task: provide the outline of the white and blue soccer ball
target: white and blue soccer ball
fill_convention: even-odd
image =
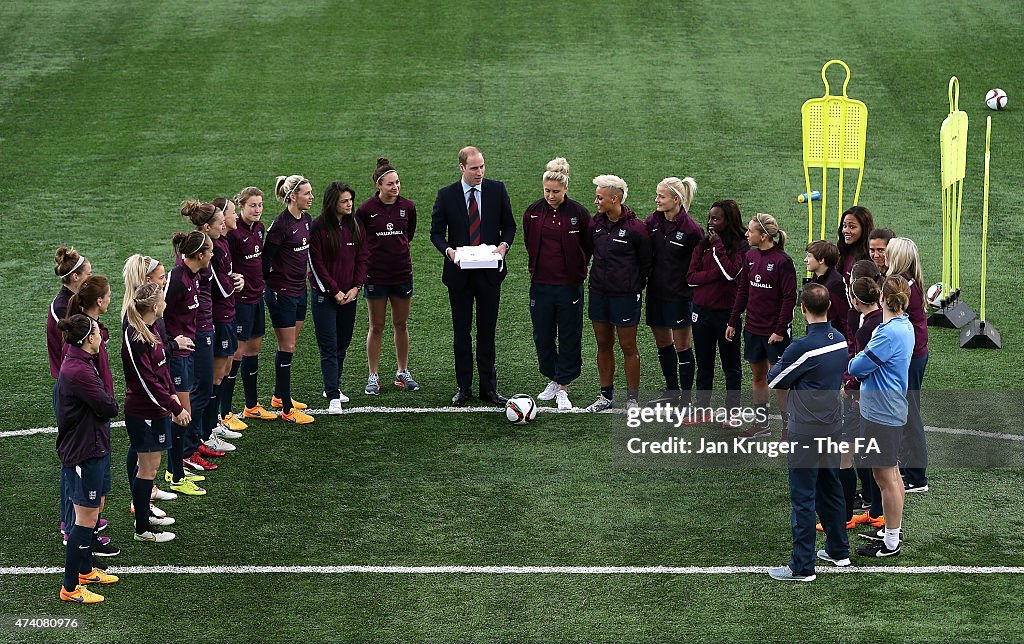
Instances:
[[[537,406],[533,398],[529,395],[520,393],[512,396],[508,399],[505,405],[505,415],[508,421],[516,425],[524,425],[535,419],[537,412]]]

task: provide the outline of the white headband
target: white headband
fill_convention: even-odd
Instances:
[[[147,276],[153,273],[160,264],[160,262],[154,258],[150,258],[150,261],[146,273]]]
[[[387,170],[383,173],[376,179],[375,184],[379,184],[382,178],[388,174],[394,171],[397,175],[397,170],[393,169],[388,169],[390,170]]]
[[[205,245],[207,236],[204,232],[201,244],[195,248],[192,252],[188,253],[189,256],[192,256],[199,252]]]
[[[86,258],[80,255],[78,260],[74,266],[65,274],[60,276],[59,279],[63,280],[77,271],[84,263]]]

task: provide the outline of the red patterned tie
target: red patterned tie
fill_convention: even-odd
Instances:
[[[481,241],[480,236],[480,219],[478,205],[475,196],[476,188],[471,188],[469,192],[468,209],[469,237],[470,245],[480,245]]]

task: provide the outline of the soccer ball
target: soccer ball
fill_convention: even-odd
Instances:
[[[996,88],[989,91],[986,96],[986,103],[989,108],[993,110],[1000,110],[1005,108],[1008,100],[1006,93],[1001,89]]]
[[[508,399],[505,406],[505,415],[508,421],[517,425],[524,425],[533,420],[537,414],[537,407],[533,398],[526,394],[515,394]]]
[[[940,302],[943,296],[943,284],[940,282],[934,284],[928,288],[926,295],[926,299],[929,306],[936,308],[940,308]]]

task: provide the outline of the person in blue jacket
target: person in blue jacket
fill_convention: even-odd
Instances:
[[[902,537],[901,532],[905,493],[904,485],[898,466],[898,459],[908,413],[907,393],[911,360],[915,344],[914,328],[906,312],[911,296],[911,285],[901,275],[886,277],[881,290],[882,321],[863,350],[857,353],[849,363],[848,372],[860,381],[860,404],[864,449],[860,455],[863,466],[872,468],[874,478],[881,492],[885,523],[882,541],[875,541],[856,550],[858,556],[887,557],[900,554]]]
[[[802,288],[801,311],[807,323],[806,336],[792,342],[767,374],[769,388],[790,390],[787,402],[789,421],[788,436],[793,448],[788,457],[790,492],[792,507],[792,557],[787,565],[769,569],[772,579],[791,581],[813,581],[815,577],[815,513],[819,515],[826,534],[825,548],[817,552],[817,556],[838,566],[850,566],[848,540],[845,527],[845,503],[838,471],[840,454],[837,448],[829,449],[825,446],[839,446],[842,430],[842,409],[839,394],[848,356],[846,340],[829,322],[830,292],[823,284],[809,283]]]

